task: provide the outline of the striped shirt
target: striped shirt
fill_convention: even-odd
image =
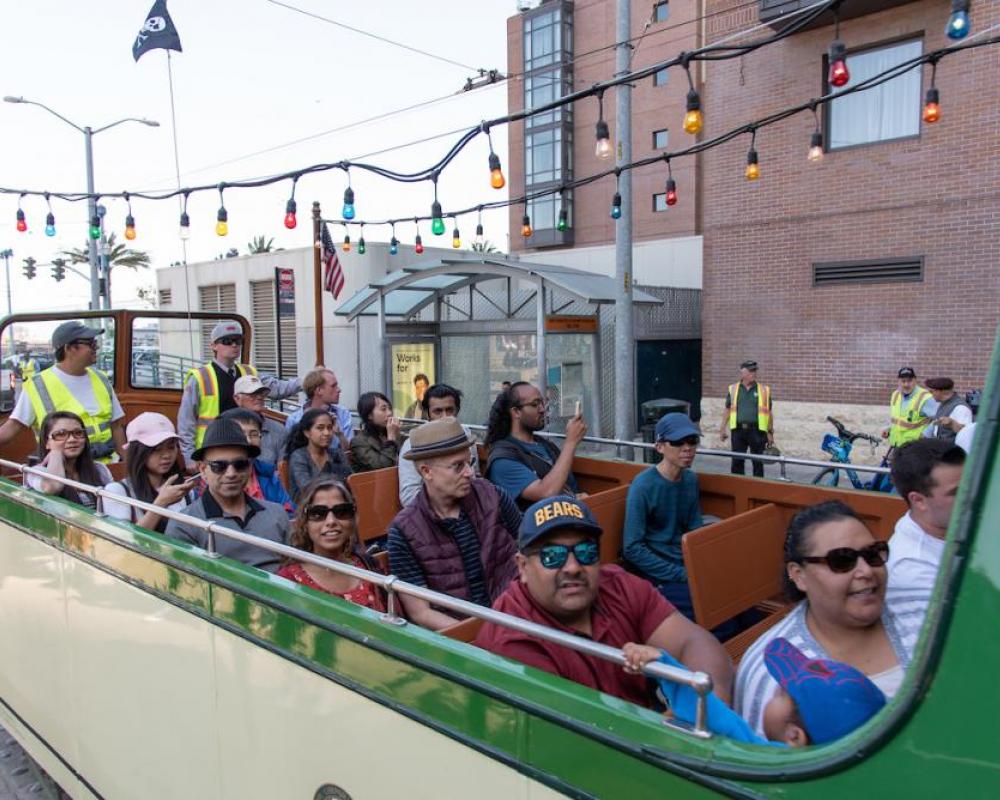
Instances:
[[[763,716],[764,708],[776,692],[778,685],[767,670],[764,660],[764,651],[767,644],[777,637],[784,637],[809,658],[831,658],[809,630],[806,621],[807,601],[803,599],[787,617],[768,631],[751,646],[741,661],[737,673],[734,697],[734,708],[758,734],[763,735]],[[925,617],[931,591],[930,587],[902,590],[890,586],[886,591],[882,621],[901,668],[905,671],[909,666]]]

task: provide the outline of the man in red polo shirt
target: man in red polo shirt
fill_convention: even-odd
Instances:
[[[620,649],[626,642],[639,642],[666,650],[689,669],[704,671],[712,677],[716,694],[729,704],[733,677],[732,663],[723,648],[712,635],[683,616],[646,581],[614,565],[599,565],[599,536],[603,533],[587,506],[566,495],[544,499],[527,508],[520,529],[516,559],[519,575],[497,599],[493,609]],[[626,674],[621,666],[508,628],[486,623],[474,642],[480,647],[648,708],[654,704],[651,685],[644,676]]]

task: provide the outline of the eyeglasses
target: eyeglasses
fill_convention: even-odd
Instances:
[[[457,475],[462,474],[467,468],[474,469],[474,462],[471,458],[468,460],[464,460],[448,464],[432,463],[431,467],[439,467],[448,470]]]
[[[98,343],[96,338],[92,339],[80,339],[74,340],[69,343],[70,346],[78,345],[82,345],[94,350],[98,349]]]
[[[686,446],[696,447],[700,441],[700,436],[692,435],[679,440],[666,440],[671,447],[678,448]]]
[[[212,472],[217,475],[221,475],[225,473],[230,466],[238,473],[246,472],[249,468],[251,463],[249,458],[237,458],[239,459],[225,460],[221,459],[208,461],[207,463]]]
[[[226,336],[228,337],[223,337],[217,340],[217,343],[228,346],[237,345],[242,345],[242,337],[234,336]]]
[[[310,522],[318,522],[325,521],[332,512],[335,519],[341,521],[347,521],[353,519],[356,512],[356,508],[355,504],[348,502],[343,502],[332,506],[320,505],[312,505],[307,508],[305,512],[306,520]]]
[[[885,542],[876,542],[862,549],[846,548],[836,548],[829,551],[824,556],[805,556],[798,560],[805,563],[824,563],[833,573],[845,573],[851,571],[856,565],[860,557],[871,567],[883,567],[887,562],[889,551],[889,545]]]
[[[76,429],[68,430],[64,429],[50,433],[50,439],[61,442],[71,438],[79,439],[82,440],[88,437],[83,429]]]
[[[600,555],[598,543],[592,540],[580,542],[572,546],[556,544],[546,545],[540,548],[537,552],[542,566],[551,570],[562,568],[566,563],[571,550],[575,558],[581,566],[590,566],[598,562]]]
[[[257,430],[253,430],[249,431],[243,431],[248,441],[260,441],[262,437],[262,433]]]
[[[514,408],[521,408],[530,407],[538,410],[542,409],[546,407],[546,402],[543,398],[539,398],[527,403],[517,404]]]

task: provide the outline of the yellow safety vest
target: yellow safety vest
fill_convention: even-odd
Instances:
[[[897,447],[921,438],[925,428],[932,422],[931,418],[922,414],[923,405],[932,397],[927,389],[918,386],[914,391],[906,410],[903,410],[903,396],[901,390],[894,391],[891,397],[890,411],[891,421],[889,440],[889,445]]]
[[[758,383],[758,418],[757,422],[759,430],[766,433],[770,430],[771,422],[771,394],[769,386]],[[729,386],[729,394],[731,401],[729,420],[729,428],[733,431],[737,426],[737,407],[738,393],[742,386],[741,382]]]
[[[28,359],[28,360],[20,364],[20,370],[22,383],[26,383],[34,377],[38,370],[38,362],[34,359]]]
[[[200,448],[207,428],[220,414],[220,395],[217,376],[211,362],[189,371],[185,377],[185,386],[189,380],[194,379],[197,383],[199,394],[194,442],[194,449]],[[245,364],[238,364],[234,366],[239,377],[249,374],[254,376],[258,374],[255,367]]]
[[[60,379],[53,368],[48,368],[24,383],[23,390],[27,392],[34,412],[33,428],[38,437],[44,417],[55,411],[67,411],[77,414],[82,420],[91,446],[110,442],[112,438],[111,425],[113,409],[113,390],[107,377],[103,372],[88,367],[86,371],[90,378],[98,405],[97,414],[91,415]],[[112,454],[98,459],[109,463]]]

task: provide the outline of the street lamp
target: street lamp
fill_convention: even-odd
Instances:
[[[37,106],[47,111],[84,135],[85,143],[88,202],[88,218],[93,219],[96,214],[96,204],[94,182],[92,136],[126,122],[135,122],[152,127],[160,127],[158,122],[143,118],[127,117],[95,129],[88,126],[82,127],[40,102],[29,100],[23,97],[4,96],[4,102]],[[88,238],[88,250],[91,278],[91,307],[94,311],[100,308],[100,289],[97,248],[93,238]],[[106,304],[110,309],[110,291],[106,296]]]

